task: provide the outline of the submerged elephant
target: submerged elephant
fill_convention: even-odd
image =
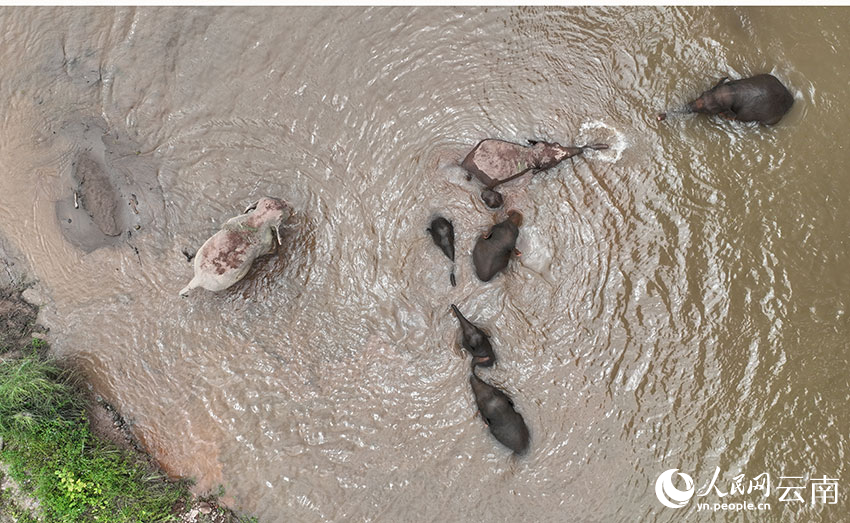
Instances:
[[[283,222],[291,216],[292,210],[286,202],[280,199],[269,197],[263,197],[246,209],[244,213],[228,220],[221,229],[206,241],[194,257],[194,277],[179,293],[185,297],[192,288],[201,287],[211,291],[221,291],[241,280],[247,273],[256,258],[270,253],[274,250],[276,239],[278,246],[281,242],[279,228]]]
[[[456,281],[454,267],[455,258],[454,229],[452,222],[440,216],[432,220],[427,230],[431,235],[434,242],[453,263],[453,267],[450,276],[450,282],[453,287],[456,286]]]
[[[527,451],[530,438],[528,429],[523,418],[515,409],[513,402],[504,392],[480,379],[475,373],[475,367],[473,366],[469,381],[479,410],[490,431],[497,440],[517,454],[522,454]]]
[[[580,154],[586,149],[602,150],[609,147],[604,144],[596,144],[577,147],[529,140],[529,147],[497,139],[484,139],[477,144],[460,164],[469,173],[469,177],[474,176],[486,186],[480,195],[489,208],[499,208],[503,202],[503,196],[494,189],[498,186],[520,177],[530,171],[536,173],[552,168],[567,159]]]
[[[462,346],[473,356],[472,363],[473,367],[477,366],[488,367],[493,366],[496,361],[496,356],[494,352],[488,336],[483,330],[465,318],[456,305],[452,304],[451,308],[455,315],[460,325],[462,337]]]
[[[523,216],[520,212],[513,210],[508,213],[507,219],[493,226],[488,233],[478,239],[473,249],[473,263],[476,274],[481,281],[488,281],[507,267],[512,254],[521,255],[519,251],[515,249],[520,227],[523,221]]]
[[[702,95],[681,109],[670,111],[672,113],[700,113],[713,115],[717,114],[728,119],[745,122],[756,121],[765,125],[775,125],[790,110],[794,100],[793,96],[779,80],[770,74],[762,74],[748,78],[731,81],[725,76],[711,89],[702,93]],[[657,118],[660,121],[666,119],[668,113],[660,113]]]

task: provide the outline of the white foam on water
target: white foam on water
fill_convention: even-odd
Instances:
[[[627,138],[623,133],[607,123],[597,120],[583,123],[580,128],[577,143],[593,143],[600,142],[609,144],[609,149],[600,151],[585,151],[585,155],[593,155],[594,159],[609,163],[615,163],[620,160],[623,152],[629,144]],[[600,129],[606,130],[604,133],[592,132]],[[600,134],[610,136],[614,138],[600,137]]]

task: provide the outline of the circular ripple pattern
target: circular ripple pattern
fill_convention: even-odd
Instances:
[[[702,490],[719,466],[723,491],[739,473],[846,478],[847,416],[846,226],[850,207],[842,178],[847,158],[833,138],[844,133],[843,97],[850,45],[845,36],[846,10],[694,8],[435,8],[121,9],[1,9],[6,36],[0,55],[11,66],[0,82],[9,109],[0,123],[0,231],[27,258],[57,352],[75,362],[133,425],[137,434],[171,474],[194,477],[201,492],[224,484],[228,501],[265,521],[565,521],[671,521],[681,513],[658,504],[652,488],[661,472],[678,467]],[[506,206],[525,213],[518,246],[524,254],[487,285],[476,280],[469,256],[476,238],[499,218],[484,206],[458,163],[477,141],[487,137],[611,145],[504,187]],[[66,242],[56,221],[55,202],[73,197],[69,175],[77,158],[90,149],[93,118],[111,134],[104,153],[121,173],[151,172],[147,197],[137,199],[147,222],[111,246],[84,253]],[[193,273],[181,251],[193,252],[225,221],[262,195],[283,197],[296,209],[276,255],[260,259],[244,281],[219,295],[198,290],[184,300],[176,295]],[[474,409],[466,361],[454,355],[459,335],[450,303],[491,333],[500,363],[481,375],[510,394],[531,429],[530,455],[516,460],[492,439]],[[795,107],[776,128],[682,115],[657,123],[655,113],[679,107],[724,76],[736,77],[770,71],[794,89]],[[448,285],[449,264],[424,230],[438,212],[455,222],[458,287]],[[776,503],[760,521],[831,521],[841,507]],[[704,513],[706,521],[726,521],[727,513]]]

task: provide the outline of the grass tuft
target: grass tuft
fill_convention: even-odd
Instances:
[[[173,521],[172,506],[189,496],[186,485],[164,482],[129,454],[95,437],[91,431],[73,375],[63,370],[52,361],[38,357],[39,348],[34,347],[30,355],[0,363],[0,436],[5,442],[0,458],[9,465],[9,473],[22,487],[39,499],[45,520],[60,522],[97,522],[112,523]]]

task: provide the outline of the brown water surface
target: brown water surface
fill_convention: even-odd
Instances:
[[[135,423],[134,430],[172,474],[196,478],[199,491],[223,485],[232,503],[266,521],[676,521],[840,521],[848,512],[848,264],[847,225],[850,221],[846,97],[850,59],[850,10],[814,8],[12,8],[1,8],[0,83],[0,235],[26,258],[55,351],[83,368],[98,390]],[[568,144],[608,142],[610,150],[589,152],[531,180],[505,185],[506,206],[526,215],[518,245],[524,255],[487,285],[475,280],[469,256],[476,237],[498,218],[485,207],[457,162],[485,136],[521,142],[530,137]],[[223,222],[263,195],[285,198],[295,209],[279,253],[260,260],[245,281],[219,294],[197,290],[184,300],[177,295],[193,272],[181,250],[195,251]],[[458,332],[450,303],[491,333],[500,363],[480,375],[509,392],[531,429],[531,451],[517,460],[492,439],[474,410],[467,360],[453,354]],[[793,90],[795,105],[775,128],[687,115],[656,122],[655,112],[681,105],[726,75],[735,78],[770,71]],[[700,492],[718,468],[723,493],[737,475],[771,474],[770,509],[758,512],[697,511],[697,502],[765,502],[761,493],[695,496],[683,510],[663,507],[655,497],[656,477],[673,467],[692,476]],[[449,263],[424,230],[436,212],[454,220],[458,287],[448,286]],[[811,504],[811,479],[838,478],[838,505]],[[806,503],[779,502],[779,476],[804,476]],[[82,178],[112,182],[102,191],[85,188]]]

